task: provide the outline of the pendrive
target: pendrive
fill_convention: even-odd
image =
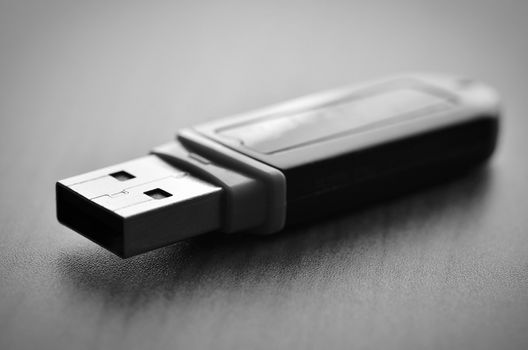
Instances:
[[[286,226],[298,224],[337,213],[348,211],[455,177],[482,163],[491,156],[497,143],[500,109],[499,96],[493,88],[476,80],[440,74],[425,73],[402,75],[323,92],[252,112],[214,121],[179,131],[175,140],[155,148],[146,156],[56,182],[57,217],[60,222],[121,257],[128,257],[169,245],[183,239],[209,232],[227,233],[270,234],[279,232]]]

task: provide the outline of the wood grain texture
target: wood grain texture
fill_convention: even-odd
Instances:
[[[339,1],[309,2],[217,2],[33,1],[0,0],[0,349],[350,349],[527,349],[528,345],[528,161],[526,154],[528,70],[528,7],[526,1],[412,1],[377,3]],[[505,115],[499,150],[490,164],[457,181],[327,221],[264,238],[204,236],[128,260],[121,260],[57,223],[54,208],[54,184],[56,180],[138,156],[173,137],[175,129],[195,123],[248,110],[339,85],[408,70],[427,70],[466,74],[496,85],[504,97]]]

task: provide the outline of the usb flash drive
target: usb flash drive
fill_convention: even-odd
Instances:
[[[498,129],[499,99],[493,88],[473,80],[433,74],[416,74],[380,80],[312,95],[251,113],[211,122],[180,131],[176,140],[156,148],[147,156],[63,180],[56,183],[57,215],[60,222],[121,257],[128,257],[164,246],[186,238],[208,232],[270,234],[280,231],[284,226],[351,209],[400,194],[450,178],[471,168],[489,158],[495,148]]]

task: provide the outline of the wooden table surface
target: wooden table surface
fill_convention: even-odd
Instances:
[[[528,349],[528,1],[300,1],[296,2],[198,1],[29,1],[0,0],[0,349],[352,349]],[[447,184],[328,221],[265,238],[204,236],[128,260],[121,260],[57,223],[55,216],[54,181],[145,154],[152,147],[171,139],[178,128],[263,106],[316,91],[399,72],[416,70],[457,73],[481,79],[497,87],[503,95],[505,110],[499,150],[489,165],[455,182]]]

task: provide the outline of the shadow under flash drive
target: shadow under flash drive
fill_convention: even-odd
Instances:
[[[498,135],[499,97],[492,88],[479,82],[436,74],[416,74],[385,79],[320,93],[250,113],[208,123],[180,131],[176,140],[154,149],[151,155],[59,181],[56,186],[57,215],[60,222],[122,257],[127,257],[168,245],[185,238],[208,232],[267,234],[278,232],[286,225],[299,223],[395,196],[456,176],[484,161],[493,153]]]

